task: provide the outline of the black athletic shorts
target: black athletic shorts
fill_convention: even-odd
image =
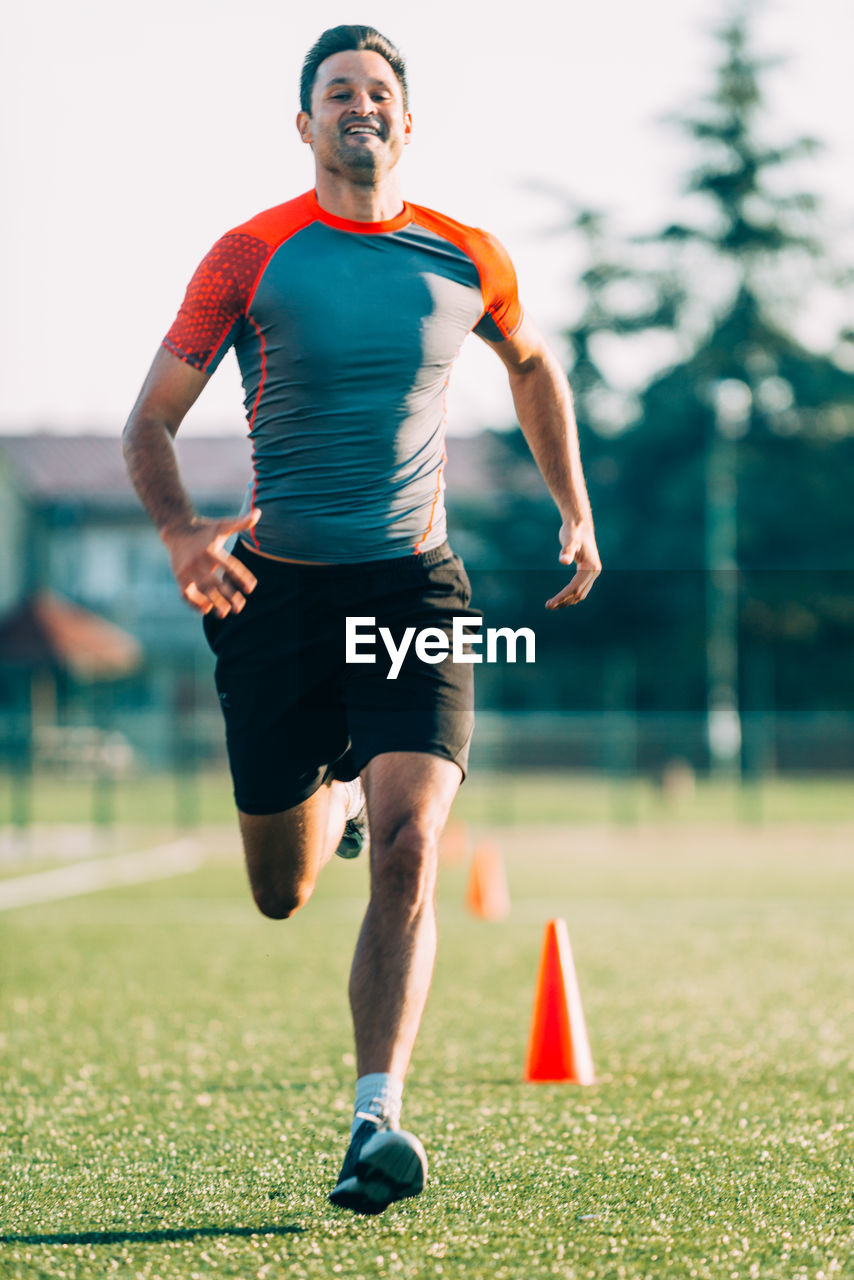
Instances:
[[[462,563],[446,544],[418,555],[346,565],[304,565],[260,557],[239,540],[232,553],[251,568],[258,581],[242,612],[219,619],[213,611],[204,616],[205,635],[217,659],[215,679],[226,726],[226,741],[237,807],[248,814],[278,813],[305,800],[319,788],[330,769],[340,779],[354,778],[375,755],[392,751],[423,752],[456,762],[465,777],[473,720],[473,665],[454,661],[451,652],[439,663],[422,661],[411,642],[397,678],[386,678],[392,664],[378,628],[388,627],[398,647],[406,627],[438,627],[451,638],[453,617],[482,618],[469,604],[471,588]],[[362,642],[359,653],[375,653],[376,663],[346,663],[346,617],[375,618],[374,627],[360,624],[361,635],[375,633],[373,650]]]

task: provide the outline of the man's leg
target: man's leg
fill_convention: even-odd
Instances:
[[[282,812],[262,815],[251,815],[238,810],[248,874],[254,899],[263,914],[275,919],[282,919],[291,915],[309,900],[320,871],[333,855],[343,833],[348,797],[347,785],[330,778],[306,800]]]
[[[381,1213],[391,1202],[419,1194],[426,1182],[427,1162],[423,1147],[414,1135],[398,1128],[401,1092],[432,979],[436,948],[435,894],[439,838],[462,777],[459,765],[420,752],[397,752],[375,756],[363,772],[371,831],[371,895],[351,970],[350,991],[358,1065],[357,1102],[349,1150],[330,1198],[334,1204],[365,1214]]]
[[[375,756],[363,771],[371,836],[371,897],[357,945],[350,978],[350,999],[354,1026],[358,1075],[390,1073],[402,1081],[405,1077],[431,983],[436,951],[435,894],[439,840],[461,780],[461,769],[452,762],[427,754],[394,752]]]

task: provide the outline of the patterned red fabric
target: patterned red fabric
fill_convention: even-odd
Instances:
[[[247,304],[260,271],[271,252],[270,246],[263,241],[244,234],[232,233],[219,240],[202,261],[191,280],[179,312],[163,343],[172,353],[199,370],[205,371],[215,355],[220,351],[236,323],[244,316]]]

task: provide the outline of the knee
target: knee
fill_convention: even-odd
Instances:
[[[373,869],[372,880],[372,896],[396,911],[417,914],[433,899],[437,875],[438,838],[415,821],[405,823],[386,839],[372,844]]]
[[[312,890],[299,886],[284,888],[268,884],[258,884],[252,883],[253,898],[260,912],[269,919],[282,920],[291,917],[307,902]]]

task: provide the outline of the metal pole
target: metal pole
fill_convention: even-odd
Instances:
[[[714,424],[706,456],[706,479],[707,727],[712,777],[734,780],[740,778],[741,721],[739,708],[737,518],[736,442],[748,429],[752,394],[748,385],[733,378],[713,383],[711,398],[714,410]]]

